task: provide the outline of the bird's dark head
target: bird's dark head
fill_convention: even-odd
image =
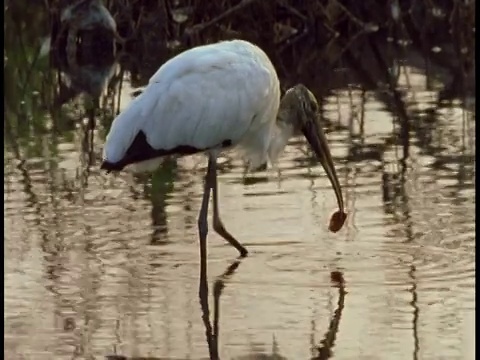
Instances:
[[[281,114],[280,119],[290,124],[293,128],[296,135],[303,133],[303,129],[310,123],[314,122],[318,122],[319,118],[318,114],[319,108],[318,103],[314,95],[307,87],[302,84],[298,84],[287,90],[281,101],[279,112]]]
[[[316,156],[324,168],[335,192],[339,208],[343,213],[344,207],[342,193],[326,138],[322,128],[322,123],[318,103],[313,93],[305,85],[299,84],[287,90],[281,101],[280,106],[278,120],[283,122],[293,127],[293,134],[298,135],[302,134],[304,135]]]

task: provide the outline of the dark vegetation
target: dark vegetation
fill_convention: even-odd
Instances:
[[[145,85],[149,78],[163,62],[187,48],[224,39],[239,38],[250,40],[263,48],[272,59],[278,71],[284,89],[301,81],[322,98],[333,90],[351,88],[363,91],[375,90],[388,109],[406,122],[407,114],[401,91],[397,86],[399,66],[408,63],[424,70],[428,76],[441,83],[439,102],[465,98],[475,90],[474,72],[475,68],[475,1],[406,0],[376,1],[331,0],[311,1],[277,0],[265,1],[258,0],[224,1],[196,0],[108,0],[103,2],[115,20],[120,41],[98,27],[79,31],[78,35],[81,39],[76,50],[76,64],[68,61],[65,49],[65,34],[60,25],[61,11],[76,2],[71,0],[49,1],[30,2],[28,7],[21,1],[8,1],[5,6],[6,26],[6,47],[10,41],[24,47],[23,51],[38,52],[39,34],[31,32],[28,39],[14,40],[20,31],[34,26],[51,36],[52,47],[50,61],[52,66],[70,77],[68,87],[58,72],[55,78],[49,77],[51,91],[40,91],[44,108],[57,109],[83,92],[91,95],[96,102],[108,82],[109,95],[100,102],[109,105],[112,115],[118,111],[118,99],[123,75],[128,72],[133,88]],[[25,84],[32,75],[32,70],[39,53],[26,55],[23,74],[17,74]],[[115,62],[120,64],[121,71],[108,78]],[[97,105],[89,106],[92,116]],[[23,72],[18,61],[16,71]],[[32,48],[24,49],[29,41]]]
[[[131,73],[136,85],[142,85],[162,63],[184,49],[194,46],[226,39],[241,38],[257,43],[271,56],[282,78],[284,87],[288,87],[301,80],[319,95],[353,82],[337,72],[323,70],[347,67],[355,70],[349,75],[368,89],[377,89],[379,81],[395,88],[395,79],[390,74],[393,60],[405,58],[410,50],[415,50],[427,62],[439,67],[451,76],[447,81],[449,96],[460,96],[463,91],[474,86],[473,76],[475,53],[474,41],[475,15],[475,1],[432,1],[428,0],[384,1],[323,0],[317,1],[271,0],[212,1],[208,0],[187,1],[158,0],[114,0],[104,2],[117,23],[118,34],[127,41],[117,49],[122,67]],[[52,36],[56,36],[58,15],[65,2],[50,2]],[[97,49],[105,47],[101,42]],[[442,49],[436,53],[435,48]]]

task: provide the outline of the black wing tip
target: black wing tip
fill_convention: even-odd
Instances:
[[[101,170],[105,170],[107,175],[113,171],[119,171],[123,169],[123,167],[121,164],[117,163],[113,163],[109,162],[106,160],[104,160],[101,165],[100,168]]]

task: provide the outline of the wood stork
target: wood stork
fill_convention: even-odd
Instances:
[[[247,250],[225,228],[220,218],[217,181],[217,157],[223,151],[234,147],[242,152],[252,168],[275,162],[291,137],[300,134],[304,135],[324,168],[336,194],[339,210],[331,217],[330,231],[339,231],[346,218],[341,189],[325,136],[322,129],[315,96],[303,85],[297,85],[287,91],[280,102],[279,80],[272,62],[260,48],[246,41],[232,40],[196,47],[179,54],[162,65],[151,78],[146,88],[113,122],[104,147],[102,169],[108,171],[119,171],[128,166],[137,172],[155,169],[161,162],[160,157],[167,155],[185,155],[203,152],[208,156],[208,166],[205,179],[203,198],[198,220],[201,259],[206,259],[207,213],[211,190],[213,197],[213,229],[240,252],[241,256],[247,256]]]

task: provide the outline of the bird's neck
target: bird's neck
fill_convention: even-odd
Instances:
[[[277,119],[277,120],[272,131],[268,151],[268,156],[271,164],[275,164],[282,153],[289,140],[294,134],[294,130],[293,125],[283,121],[281,119]]]

